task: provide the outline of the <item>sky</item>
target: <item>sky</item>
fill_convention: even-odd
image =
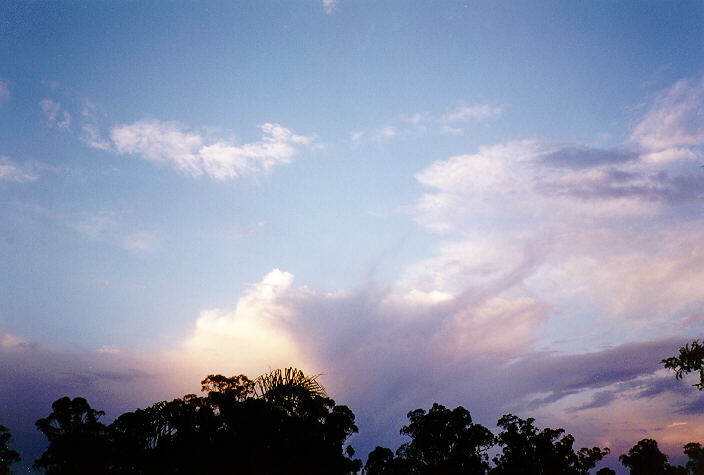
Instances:
[[[577,446],[609,446],[611,468],[620,468],[616,457],[644,437],[654,438],[678,462],[684,443],[704,440],[704,400],[689,380],[678,381],[658,363],[704,332],[704,34],[704,5],[700,2],[512,2],[299,0],[262,2],[44,2],[2,2],[0,16],[0,423],[8,427],[28,464],[44,450],[33,421],[49,414],[52,400],[83,395],[110,420],[121,413],[198,390],[200,379],[211,373],[258,375],[274,367],[296,366],[319,377],[331,396],[354,411],[360,431],[350,441],[362,458],[377,445],[397,447],[407,411],[436,403],[469,408],[475,421],[494,429],[500,415],[510,412],[575,434]]]

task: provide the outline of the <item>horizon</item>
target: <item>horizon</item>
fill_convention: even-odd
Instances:
[[[121,413],[195,391],[206,374],[257,376],[271,368],[294,366],[320,379],[336,402],[351,407],[360,430],[350,441],[363,460],[376,444],[396,448],[407,411],[438,404],[467,407],[475,421],[493,430],[502,413],[535,418],[538,427],[562,427],[576,437],[576,446],[608,446],[612,450],[604,465],[623,471],[616,457],[645,437],[655,438],[673,461],[681,461],[684,443],[704,440],[704,399],[689,377],[679,381],[659,362],[704,333],[704,169],[704,3],[632,2],[353,2],[348,0],[270,1],[256,2],[10,2],[0,5],[0,356],[0,424],[9,428],[27,466],[44,448],[33,422],[49,413],[54,399],[83,396],[110,420]]]

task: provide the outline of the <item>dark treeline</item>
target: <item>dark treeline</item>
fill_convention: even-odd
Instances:
[[[107,426],[100,421],[103,412],[93,409],[84,398],[60,398],[53,403],[50,415],[37,421],[36,426],[48,439],[48,448],[32,466],[47,474],[325,474],[401,475],[405,474],[575,475],[588,474],[609,452],[608,448],[573,448],[574,437],[561,429],[537,428],[532,418],[522,419],[509,413],[498,420],[499,434],[473,422],[469,411],[460,406],[452,410],[435,403],[430,410],[417,409],[408,413],[409,423],[399,431],[410,440],[394,450],[377,446],[368,456],[364,468],[347,440],[357,429],[352,411],[329,398],[315,377],[306,376],[299,370],[290,368],[270,372],[252,381],[244,375],[229,377],[210,375],[202,381],[203,397],[192,394],[121,415]],[[618,460],[635,475],[704,474],[704,450],[699,443],[689,443],[684,448],[689,460],[685,467],[670,465],[654,439],[642,439]],[[10,467],[20,456],[8,447],[10,432],[0,425],[0,475],[10,473]],[[595,473],[601,475],[615,474],[612,469],[602,468]],[[496,455],[489,460],[489,450],[493,448]]]

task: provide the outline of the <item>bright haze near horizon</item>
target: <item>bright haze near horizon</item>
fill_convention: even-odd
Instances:
[[[354,410],[360,430],[350,441],[362,458],[378,444],[397,448],[406,412],[435,403],[469,408],[475,421],[492,428],[503,413],[536,418],[538,426],[563,427],[577,437],[576,446],[611,446],[609,465],[641,438],[652,437],[674,458],[687,441],[704,441],[704,401],[690,380],[678,381],[659,362],[704,330],[704,4],[700,2],[434,2],[303,0],[247,2],[2,2],[0,16],[0,423],[9,427],[27,464],[40,454],[44,441],[33,425],[59,396],[84,396],[110,420],[125,411],[200,390],[199,381],[209,373],[257,375],[272,368],[294,365],[319,377],[333,398]]]

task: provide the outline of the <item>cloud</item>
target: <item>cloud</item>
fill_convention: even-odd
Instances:
[[[563,167],[575,169],[580,169],[603,165],[624,163],[639,157],[636,153],[631,151],[615,149],[599,149],[583,146],[570,146],[546,153],[536,159],[552,167]]]
[[[61,129],[69,129],[71,122],[71,116],[66,110],[62,110],[60,103],[48,98],[45,98],[39,103],[42,110],[43,111],[49,126],[56,126]]]
[[[72,228],[91,239],[110,243],[136,254],[147,254],[157,251],[160,245],[160,238],[158,233],[154,231],[136,230],[126,221],[125,217],[113,211],[107,210],[102,210],[96,213],[82,216],[71,225]]]
[[[157,233],[141,231],[132,233],[124,237],[122,241],[122,244],[125,249],[134,253],[140,254],[151,253],[155,251],[159,246],[159,239]]]
[[[5,79],[0,78],[0,101],[5,101],[10,100],[11,96],[9,85],[8,81],[4,80]]]
[[[462,121],[473,120],[482,120],[500,117],[504,110],[504,106],[494,106],[487,104],[479,105],[468,106],[464,105],[459,107],[455,110],[447,113],[440,118],[441,122],[453,123]]]
[[[326,14],[331,14],[335,11],[337,10],[339,1],[337,0],[322,0],[322,5],[324,10]]]
[[[424,112],[418,112],[413,114],[397,116],[385,123],[368,130],[357,130],[350,133],[351,142],[357,142],[365,136],[381,141],[401,137],[417,136],[429,133],[438,133],[448,135],[460,135],[465,131],[460,127],[461,123],[469,121],[482,121],[497,118],[503,114],[504,106],[495,106],[487,104],[469,106],[463,105],[453,110],[440,115]]]
[[[275,268],[242,294],[232,308],[207,309],[200,312],[193,330],[180,347],[143,353],[103,346],[92,352],[78,352],[33,346],[16,337],[0,338],[0,350],[13,371],[2,378],[0,403],[18,415],[13,427],[31,427],[31,421],[47,414],[51,401],[65,394],[86,396],[94,407],[108,410],[108,420],[124,411],[197,390],[197,382],[208,373],[247,374],[253,377],[273,367],[295,365],[311,373],[324,373],[321,380],[338,401],[349,405],[357,415],[361,431],[352,443],[363,457],[377,444],[395,446],[399,442],[397,432],[406,411],[438,401],[452,407],[460,403],[471,410],[476,421],[490,426],[506,411],[539,418],[540,425],[562,424],[585,445],[601,444],[606,425],[618,420],[619,426],[606,432],[621,437],[609,446],[629,446],[642,437],[636,422],[651,427],[667,427],[676,408],[696,414],[695,401],[685,392],[666,388],[680,384],[668,373],[666,378],[653,379],[660,369],[659,359],[672,354],[685,340],[672,338],[630,343],[583,353],[567,354],[534,350],[535,330],[546,324],[550,309],[533,297],[509,296],[521,279],[491,278],[483,285],[460,292],[392,291],[370,287],[354,291],[325,292],[294,285],[294,275]],[[40,398],[17,398],[17,393],[31,387],[44,387]],[[667,435],[677,444],[700,427],[693,418],[690,432]],[[654,380],[658,385],[656,391],[646,392]],[[569,420],[560,420],[560,414],[571,414]],[[20,439],[32,438],[26,430]],[[679,425],[666,430],[684,430]]]
[[[249,175],[266,173],[275,166],[290,163],[301,147],[312,144],[312,138],[298,135],[278,124],[266,123],[260,126],[262,137],[260,141],[239,145],[224,141],[207,142],[202,135],[179,123],[151,120],[113,127],[109,133],[115,153],[136,155],[148,160],[170,166],[186,176],[199,177],[205,173],[215,180],[223,181]]]
[[[29,164],[20,165],[8,158],[0,156],[0,180],[12,181],[20,183],[34,182],[40,177],[36,170],[36,166]]]
[[[682,147],[701,146],[704,142],[704,81],[703,77],[694,79],[683,79],[679,81],[670,88],[658,95],[653,105],[640,123],[635,127],[630,139],[647,150],[658,151]]]

